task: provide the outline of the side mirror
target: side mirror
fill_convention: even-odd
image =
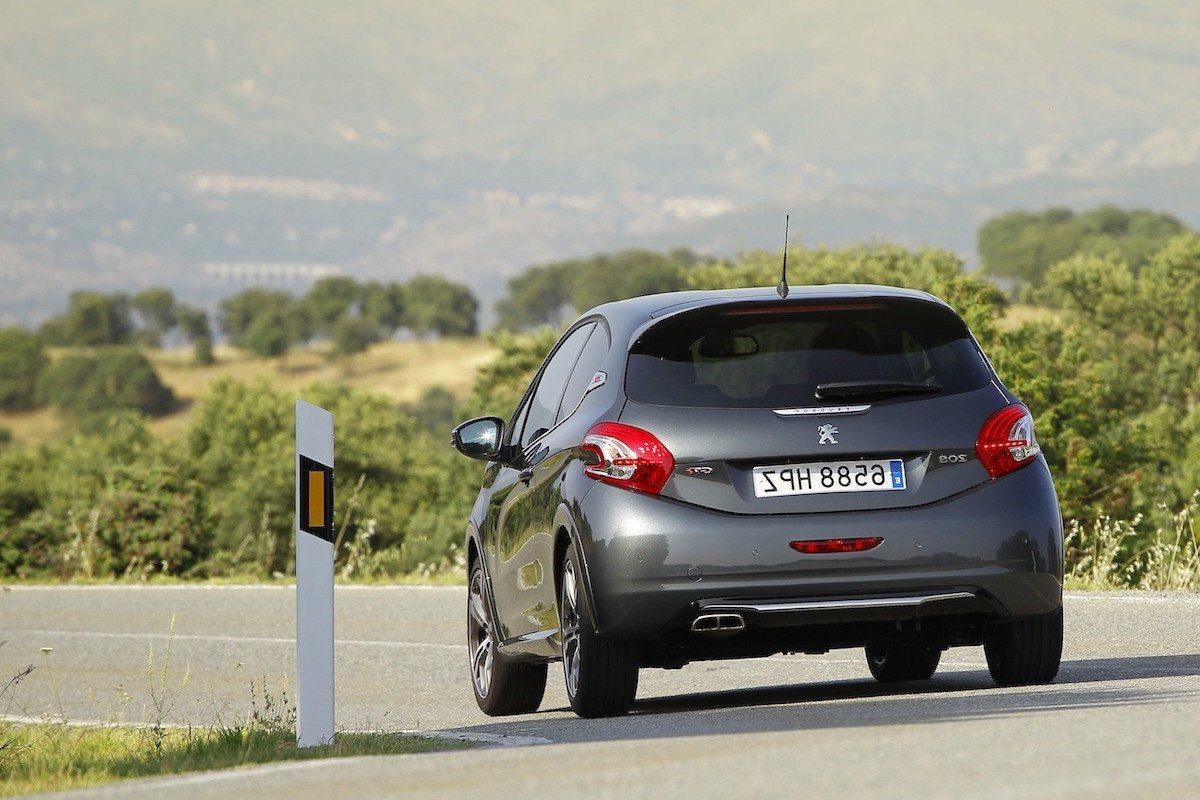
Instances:
[[[472,458],[484,460],[494,460],[500,452],[502,445],[503,421],[496,417],[482,417],[463,422],[452,430],[452,445],[462,454]]]

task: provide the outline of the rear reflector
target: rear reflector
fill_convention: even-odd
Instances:
[[[792,541],[789,545],[799,552],[806,554],[843,553],[850,552],[859,552],[869,550],[884,542],[882,537],[858,537],[856,538],[840,538],[816,540]]]

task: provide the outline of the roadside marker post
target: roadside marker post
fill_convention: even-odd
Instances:
[[[298,399],[295,406],[296,446],[296,646],[298,710],[297,743],[300,748],[332,743],[334,734],[334,552],[333,487],[334,446],[333,419],[331,412]]]

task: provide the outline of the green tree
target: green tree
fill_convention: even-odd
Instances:
[[[280,323],[288,344],[306,341],[311,337],[311,327],[307,309],[287,292],[256,288],[243,291],[222,300],[218,307],[218,326],[236,347],[249,347],[244,340],[261,317],[269,315],[272,321]],[[255,338],[263,338],[264,333],[261,324]]]
[[[22,328],[11,327],[0,329],[0,408],[7,410],[19,410],[34,406],[38,379],[48,363],[40,338]]]
[[[1103,206],[1078,215],[1066,208],[1051,208],[1039,213],[1020,211],[1009,212],[990,219],[978,231],[978,250],[985,273],[1037,287],[1041,284],[1046,271],[1050,266],[1078,254],[1109,256],[1128,264],[1135,273],[1170,239],[1186,231],[1182,223],[1172,216],[1141,209],[1127,210],[1111,206]]]
[[[193,346],[193,362],[199,365],[210,365],[215,363],[211,330],[208,315],[202,310],[180,304],[177,308],[178,325],[184,336]]]
[[[501,326],[513,330],[528,329],[543,325],[562,327],[583,311],[606,302],[649,294],[679,290],[686,286],[688,268],[699,262],[698,257],[687,249],[677,249],[665,254],[641,249],[630,249],[611,254],[603,254],[531,267],[509,281],[507,294],[497,306]]]
[[[289,329],[289,320],[286,310],[275,307],[269,307],[264,309],[254,318],[249,327],[239,338],[236,343],[261,357],[268,358],[283,355],[293,343]]]
[[[121,294],[108,295],[90,291],[78,291],[71,294],[67,311],[63,314],[48,320],[42,326],[43,336],[49,344],[72,346],[86,346],[128,343],[134,330],[128,297]]]
[[[391,282],[384,284],[377,282],[371,282],[365,287],[362,305],[362,316],[369,321],[386,337],[390,337],[405,323],[406,289],[402,284]]]
[[[334,323],[331,333],[332,354],[336,357],[346,358],[367,349],[370,345],[379,340],[380,334],[378,328],[369,321],[363,318],[354,316],[343,316]]]
[[[446,336],[467,336],[476,334],[478,304],[477,300],[466,286],[437,276],[419,276],[412,279],[406,287],[404,295],[406,300],[405,319],[408,328],[419,334],[434,334]]]
[[[315,282],[303,299],[314,333],[329,335],[338,321],[347,315],[356,312],[363,298],[364,290],[353,278],[338,276],[324,277]]]
[[[133,309],[141,319],[148,343],[159,347],[162,340],[178,323],[178,312],[175,297],[170,290],[163,288],[149,288],[134,295],[130,302]]]

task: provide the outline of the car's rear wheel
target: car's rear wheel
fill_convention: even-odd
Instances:
[[[874,678],[881,683],[888,683],[929,679],[936,671],[941,655],[941,650],[916,644],[894,643],[868,645],[865,649],[868,666]]]
[[[507,659],[498,651],[495,627],[492,623],[487,583],[481,565],[477,563],[472,568],[469,586],[467,622],[472,684],[478,706],[486,715],[497,716],[536,712],[542,700],[547,680],[547,664],[520,662]]]
[[[634,643],[605,640],[597,634],[590,606],[581,582],[578,556],[573,543],[564,558],[560,574],[560,595],[559,610],[563,668],[568,699],[573,710],[581,717],[599,717],[614,716],[627,713],[635,698],[638,680],[638,651]]]
[[[1057,611],[1045,617],[1029,620],[1022,620],[1000,624],[985,640],[984,648],[990,674],[998,686],[1012,686],[1049,683],[1056,677],[1060,665],[1063,639],[1063,612],[1060,606]]]

